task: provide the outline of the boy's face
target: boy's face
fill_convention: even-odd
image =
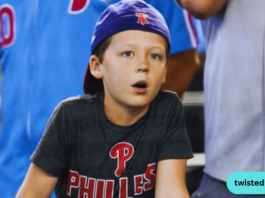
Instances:
[[[90,72],[97,78],[103,77],[103,79],[105,94],[105,103],[125,106],[130,107],[147,107],[157,94],[161,86],[161,84],[165,82],[166,70],[167,70],[166,63],[166,53],[167,43],[163,37],[157,34],[138,30],[127,30],[113,35],[110,43],[104,54],[104,58],[101,65],[98,61],[98,65],[96,68],[96,73]],[[91,57],[90,61],[90,65],[94,63],[94,66],[97,62],[96,57]]]

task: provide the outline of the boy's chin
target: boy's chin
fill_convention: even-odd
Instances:
[[[137,108],[145,108],[149,106],[152,101],[151,99],[144,99],[146,100],[140,99],[132,99],[128,104],[127,102],[128,107]]]

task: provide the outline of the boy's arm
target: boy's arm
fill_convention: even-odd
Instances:
[[[16,198],[26,198],[24,197],[31,198],[49,198],[56,185],[59,177],[55,177],[47,173],[32,163],[31,164],[27,174],[22,185],[19,190],[16,196]]]
[[[228,0],[178,0],[176,1],[180,4],[191,13],[191,14],[197,18],[202,19],[206,19],[220,11],[223,6],[227,3]]]
[[[170,56],[168,64],[168,68],[166,78],[166,82],[162,85],[162,89],[165,90],[170,90],[176,92],[179,96],[181,98],[183,94],[186,90],[188,86],[199,66],[200,61],[198,56],[197,53],[196,49],[190,49],[192,50],[188,50],[174,54]]]
[[[165,198],[163,197],[172,198],[188,198],[189,196],[186,186],[185,177],[187,160],[185,159],[169,159],[167,160],[163,160],[158,162],[156,177],[156,181],[155,198]]]

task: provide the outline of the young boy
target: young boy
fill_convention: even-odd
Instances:
[[[167,62],[170,49],[170,35],[166,24],[161,14],[151,6],[140,0],[124,0],[108,7],[103,13],[96,24],[91,49],[92,53],[84,82],[84,90],[87,95],[69,99],[61,102],[54,112],[46,127],[44,135],[31,158],[32,162],[23,184],[16,197],[49,197],[55,187],[57,197],[100,198],[121,198],[136,197],[153,198],[188,197],[185,182],[186,159],[193,157],[186,131],[181,103],[175,93],[160,91],[161,84],[164,82],[167,69]]]

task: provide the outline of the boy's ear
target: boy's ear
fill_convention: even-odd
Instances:
[[[101,79],[103,76],[101,71],[101,67],[100,67],[101,65],[98,57],[94,55],[93,54],[90,58],[89,65],[90,63],[90,71],[93,76],[98,79]]]

